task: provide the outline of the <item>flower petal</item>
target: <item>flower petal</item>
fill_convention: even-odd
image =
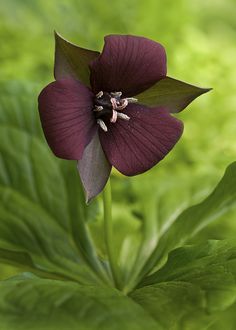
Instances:
[[[86,203],[90,202],[92,198],[96,197],[103,189],[109,177],[111,170],[111,166],[108,162],[105,156],[101,146],[98,134],[95,134],[89,145],[85,148],[82,159],[78,163],[78,170],[80,174],[81,180],[84,187],[86,198]]]
[[[56,156],[65,159],[73,159],[77,160],[81,158],[85,147],[91,140],[97,128],[92,110],[93,102],[93,96],[92,92],[78,81],[73,79],[63,79],[49,84],[39,95],[39,107],[40,117],[45,136],[50,147]]]
[[[163,108],[148,108],[142,105],[132,104],[124,111],[131,119],[127,121],[120,119],[114,124],[108,124],[108,130],[106,133],[99,129],[100,140],[104,151],[110,163],[122,173],[128,176],[136,175],[145,172],[156,164],[167,155],[179,139],[183,130],[183,123],[170,115],[168,111]]]
[[[68,41],[61,36],[55,32],[55,52],[54,75],[56,80],[67,78],[73,78],[78,79],[86,85],[90,87],[90,76],[89,63],[101,54],[98,52],[82,48]]]
[[[116,91],[122,91],[125,96],[133,96],[144,91],[145,90],[162,78],[166,77],[166,55],[165,50],[162,45],[146,38],[126,35],[111,35],[105,37],[105,43],[104,48],[100,56],[95,59],[90,65],[91,73],[91,86],[95,92],[99,92],[100,90],[109,92]]]

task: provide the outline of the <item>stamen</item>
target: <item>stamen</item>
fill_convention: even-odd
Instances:
[[[99,106],[95,105],[95,107],[93,111],[98,112],[103,110],[103,106]]]
[[[117,118],[119,118],[127,121],[130,120],[130,117],[123,113],[117,112]]]
[[[138,102],[138,99],[134,98],[130,97],[132,98],[127,98],[125,99],[129,102],[127,103],[134,103]]]
[[[133,97],[122,97],[122,92],[105,92],[101,91],[95,95],[96,97],[93,111],[95,112],[95,116],[97,123],[103,131],[108,132],[108,128],[107,124],[109,120],[112,123],[116,123],[118,119],[129,121],[130,117],[125,114],[125,110],[129,103],[135,103],[139,101]]]
[[[115,123],[117,121],[117,117],[118,115],[117,111],[113,110],[111,119],[110,120],[111,123]]]
[[[108,130],[106,125],[103,120],[99,119],[97,119],[97,123],[101,128],[103,131],[107,132]]]
[[[115,98],[111,98],[110,100],[112,105],[113,110],[116,110],[118,108],[117,104],[117,100]]]
[[[96,98],[101,98],[103,95],[103,91],[101,91],[96,94]]]

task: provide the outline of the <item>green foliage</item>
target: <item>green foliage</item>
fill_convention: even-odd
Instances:
[[[83,286],[76,283],[53,280],[43,280],[27,274],[23,276],[10,279],[0,283],[0,319],[1,329],[8,330],[19,330],[28,329],[37,330],[41,329],[48,330],[63,330],[67,329],[74,330],[82,329],[91,330],[110,330],[128,329],[141,330],[146,327],[151,330],[162,329],[140,306],[116,290],[107,287]]]
[[[83,283],[92,283],[96,280],[90,271],[90,267],[103,273],[102,267],[97,258],[91,242],[85,222],[88,214],[85,210],[83,193],[76,170],[76,164],[71,166],[64,161],[61,167],[61,162],[52,156],[45,142],[39,136],[36,129],[35,136],[29,133],[28,126],[31,127],[31,122],[24,121],[28,109],[26,101],[23,107],[16,109],[18,119],[22,113],[22,121],[11,120],[12,111],[11,100],[5,103],[7,91],[6,85],[5,94],[1,103],[0,132],[1,139],[0,148],[0,163],[1,167],[0,176],[0,224],[1,260],[11,261],[15,264],[22,265],[28,269],[34,269],[40,272],[53,273],[77,280]],[[33,128],[37,125],[38,116],[33,111],[34,123]],[[81,203],[76,203],[78,198]]]
[[[159,235],[159,239],[154,242],[151,239],[150,233],[148,238],[152,243],[153,247],[149,247],[148,252],[144,256],[143,250],[139,251],[139,255],[132,271],[130,282],[127,291],[137,282],[136,276],[139,280],[141,279],[155,268],[160,268],[163,264],[168,253],[174,248],[182,245],[196,235],[196,234],[210,223],[216,220],[233,208],[236,209],[236,184],[235,180],[236,176],[236,163],[232,163],[227,169],[224,176],[215,189],[206,199],[199,204],[186,209],[174,220],[170,226]],[[143,246],[145,249],[146,243],[146,233],[144,228],[143,238],[144,242]],[[155,274],[150,276],[150,280],[147,280],[147,283],[152,283],[152,278],[155,278]]]
[[[199,182],[190,190],[191,185],[185,183],[185,192],[182,185],[178,191],[173,181],[160,190],[149,199],[147,195],[141,199],[139,185],[133,184],[132,191],[134,200],[124,210],[114,204],[114,223],[116,255],[122,274],[124,291],[130,291],[138,279],[132,276],[137,272],[140,287],[130,293],[131,300],[124,294],[115,291],[102,283],[110,285],[103,236],[103,224],[99,207],[99,201],[85,207],[83,194],[74,162],[59,161],[54,157],[47,146],[38,127],[38,116],[35,111],[31,113],[31,121],[27,120],[30,107],[34,107],[27,96],[34,95],[37,88],[10,83],[3,85],[4,93],[0,100],[0,148],[1,160],[0,183],[1,196],[0,213],[0,261],[12,264],[50,280],[35,278],[1,282],[0,322],[6,327],[22,328],[27,327],[38,329],[42,327],[65,329],[70,321],[72,329],[77,326],[94,329],[102,326],[97,320],[104,317],[104,330],[111,321],[119,327],[143,327],[143,323],[134,321],[139,315],[150,329],[203,329],[218,317],[218,312],[224,313],[234,303],[236,294],[235,279],[235,262],[236,248],[234,242],[210,242],[204,245],[180,248],[171,252],[167,263],[161,268],[167,255],[174,247],[182,245],[211,222],[219,218],[235,206],[235,163],[230,165],[221,181],[212,193],[197,205],[186,209],[190,205],[199,201],[208,194],[209,188],[199,187]],[[87,314],[78,314],[73,312],[83,304],[93,306],[94,314],[88,319]],[[115,318],[124,313],[120,305],[130,311],[127,320]],[[143,276],[154,266],[160,269],[142,280]],[[13,100],[9,96],[16,87],[21,93],[16,94]],[[47,312],[53,310],[53,316],[46,325]],[[109,301],[109,318],[103,310]],[[93,244],[88,229],[95,239],[96,249]],[[30,319],[31,305],[34,310],[34,316]],[[152,258],[148,269],[144,262],[149,262]],[[170,191],[178,195],[175,199]],[[39,325],[34,319],[41,319]],[[159,213],[155,213],[158,203]],[[55,279],[64,279],[63,283]],[[18,319],[13,315],[22,315]],[[150,241],[152,245],[144,245]],[[142,193],[147,189],[143,186]],[[191,197],[186,198],[191,191]],[[14,295],[16,287],[18,294]],[[142,210],[137,206],[144,206]],[[142,268],[144,273],[140,275]]]
[[[185,243],[187,241],[211,222],[221,217],[223,213],[227,213],[232,208],[236,208],[236,162],[228,167],[223,178],[215,189],[204,201],[197,205],[191,207],[187,209],[179,215],[172,225],[163,235],[160,239],[149,260],[147,265],[145,265],[145,270],[147,271],[155,265],[158,265],[170,250]]]
[[[0,2],[0,34],[1,38],[0,67],[0,129],[0,260],[20,267],[15,269],[1,263],[0,274],[1,278],[7,277],[23,269],[48,278],[67,278],[92,284],[108,280],[109,272],[106,262],[106,251],[104,245],[101,200],[85,208],[81,187],[76,170],[76,164],[57,160],[51,154],[42,135],[37,112],[37,96],[42,87],[53,79],[53,64],[54,50],[53,29],[57,31],[70,40],[84,48],[100,50],[103,43],[103,36],[112,33],[126,33],[142,35],[160,42],[166,47],[168,59],[168,74],[197,85],[213,87],[213,91],[197,101],[184,112],[178,115],[185,123],[184,137],[174,150],[163,162],[146,174],[133,178],[125,178],[113,171],[113,190],[114,244],[123,282],[129,283],[134,270],[139,272],[155,250],[155,268],[142,283],[152,284],[135,290],[131,295],[142,308],[133,301],[112,289],[96,287],[85,288],[76,283],[28,278],[1,282],[0,307],[0,328],[4,330],[11,329],[58,329],[62,328],[99,329],[112,327],[135,329],[143,328],[192,330],[197,329],[234,329],[235,319],[235,296],[234,243],[212,242],[198,246],[180,248],[170,253],[167,264],[160,269],[171,249],[186,243],[235,237],[234,183],[235,177],[233,164],[228,170],[227,184],[222,181],[220,190],[207,197],[217,183],[227,165],[235,160],[235,99],[236,70],[233,64],[235,60],[235,0],[211,2],[203,0],[190,3],[186,0],[175,1],[139,0],[111,2],[107,0],[43,0],[29,1],[9,0]],[[84,305],[85,300],[89,313],[89,318]],[[203,225],[208,225],[196,235]]]
[[[0,299],[0,322],[4,329],[62,329],[90,329],[141,329],[145,328],[159,330],[165,329],[173,330],[205,329],[212,323],[218,312],[222,312],[236,300],[236,245],[235,241],[210,241],[206,244],[180,248],[172,252],[166,265],[157,273],[154,284],[133,291],[129,297],[114,289],[102,286],[88,286],[66,281],[40,279],[29,274],[24,274],[0,283],[1,294]]]
[[[236,248],[235,241],[210,241],[204,244],[179,248],[171,252],[165,266],[152,277],[152,282],[147,282],[148,286],[138,289],[131,294],[132,298],[147,310],[156,319],[162,324],[165,329],[175,330],[200,329],[205,329],[208,324],[212,323],[214,313],[224,310],[235,302],[236,298],[236,288],[235,284],[236,276]]]

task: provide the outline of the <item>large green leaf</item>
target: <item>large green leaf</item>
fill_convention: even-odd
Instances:
[[[169,111],[174,113],[182,111],[182,110],[196,98],[202,94],[207,92],[211,89],[207,88],[200,88],[186,83],[169,77],[166,77],[158,82],[150,88],[140,94],[136,96],[139,102],[149,106],[162,106],[167,107]]]
[[[162,328],[148,313],[132,300],[115,289],[103,287],[85,286],[70,282],[51,280],[45,280],[34,277],[25,276],[23,277],[17,277],[6,281],[0,282],[0,329],[9,330],[21,330],[25,329],[38,330],[98,330],[141,330],[145,328],[152,330],[161,330]]]
[[[126,270],[126,276],[132,277],[139,272],[156,247],[160,239],[164,234],[173,224],[176,219],[186,208],[199,202],[210,193],[212,184],[212,179],[210,175],[198,177],[196,173],[195,176],[196,180],[192,181],[190,176],[185,173],[179,173],[177,177],[173,174],[169,180],[170,174],[164,175],[158,174],[158,183],[152,179],[151,173],[146,175],[147,177],[140,176],[132,184],[133,193],[136,197],[136,202],[133,206],[133,211],[140,219],[139,235],[141,238],[137,255],[134,266],[130,261],[130,256],[125,260],[127,265]],[[135,256],[136,250],[133,246],[130,250],[133,256]],[[137,239],[137,232],[135,236]]]
[[[145,287],[132,292],[131,297],[145,309],[149,312],[151,316],[159,321],[165,330],[204,330],[212,319],[207,313],[207,309],[205,307],[205,301],[204,292],[196,286],[185,282],[171,281],[173,282],[167,282]]]
[[[162,263],[168,252],[176,247],[180,246],[213,221],[217,219],[230,210],[236,207],[236,161],[227,168],[223,177],[215,189],[204,201],[197,205],[191,207],[187,209],[180,214],[172,225],[162,236],[152,254],[146,263],[141,273],[140,278],[152,270],[154,266],[159,267]]]
[[[50,272],[67,274],[73,277],[73,272],[77,277],[83,276],[89,279],[87,267],[79,255],[79,251],[76,247],[72,232],[67,201],[68,197],[63,177],[58,166],[54,161],[47,148],[38,140],[19,130],[9,127],[1,127],[0,134],[0,154],[1,158],[0,185],[1,196],[0,219],[0,238],[1,248],[11,251],[22,251],[30,255],[34,263],[35,267]]]
[[[201,279],[202,274],[208,275],[208,284],[210,285],[213,278],[218,276],[221,277],[225,274],[226,276],[222,284],[226,286],[227,284],[227,275],[230,279],[229,284],[236,284],[234,280],[236,277],[236,242],[232,240],[224,240],[220,241],[212,240],[199,245],[187,246],[178,248],[170,252],[167,263],[159,270],[145,279],[141,285],[148,285],[156,283],[175,280],[182,281],[190,281],[196,284],[198,283],[197,281]],[[215,299],[212,309],[217,308],[217,302]],[[219,300],[221,305],[224,302]],[[212,273],[212,279],[211,278]]]
[[[170,181],[169,183],[164,176],[164,184],[159,180],[160,186],[155,192],[155,183],[152,182],[147,193],[144,183],[138,195],[138,200],[142,201],[136,208],[136,212],[141,213],[143,223],[142,230],[143,237],[139,252],[134,265],[129,271],[130,275],[126,290],[129,291],[146,275],[154,269],[158,269],[166,259],[168,252],[190,240],[205,227],[214,221],[221,219],[230,212],[235,211],[236,201],[236,184],[235,180],[236,174],[236,163],[232,163],[227,169],[224,176],[213,192],[209,195],[209,187],[213,185],[209,175],[204,181],[197,179],[193,182],[189,181],[184,175]],[[189,207],[193,203],[200,203],[196,205]],[[203,202],[199,202],[204,198]],[[139,186],[136,186],[137,191]]]
[[[147,279],[141,285],[146,285],[131,293],[131,297],[147,310],[155,318],[162,324],[165,329],[172,330],[205,329],[209,323],[213,321],[219,311],[225,310],[236,301],[236,241],[210,241],[202,245],[190,246],[179,248],[170,253],[168,260],[165,266]]]

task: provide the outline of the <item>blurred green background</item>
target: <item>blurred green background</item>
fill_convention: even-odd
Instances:
[[[83,47],[96,50],[102,49],[104,35],[112,33],[142,35],[160,42],[165,46],[168,58],[168,75],[181,80],[204,87],[212,87],[213,91],[199,98],[178,116],[185,122],[185,133],[173,152],[159,165],[147,173],[135,178],[125,178],[117,173],[113,173],[114,215],[117,220],[117,230],[122,231],[120,222],[131,221],[135,217],[150,216],[150,210],[156,217],[159,213],[159,231],[163,227],[162,218],[171,220],[171,213],[178,214],[183,208],[202,199],[215,185],[223,174],[225,167],[236,159],[235,133],[236,129],[236,68],[235,64],[236,50],[236,4],[235,0],[200,0],[196,1],[180,0],[126,0],[122,1],[96,0],[7,0],[0,1],[0,37],[1,41],[0,52],[0,100],[6,104],[9,109],[17,108],[20,115],[21,108],[27,104],[29,111],[29,117],[37,113],[37,95],[42,88],[53,79],[54,36],[52,30],[56,30],[66,38]],[[232,212],[197,236],[194,241],[200,241],[210,238],[222,238],[235,237],[236,231],[235,216]],[[0,278],[7,277],[18,270],[0,264]]]

